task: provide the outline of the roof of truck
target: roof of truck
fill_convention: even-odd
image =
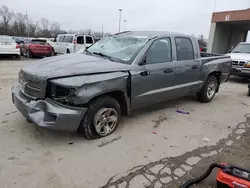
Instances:
[[[115,35],[132,36],[141,37],[139,36],[144,37],[151,38],[163,36],[181,36],[192,37],[192,36],[184,34],[177,33],[173,32],[163,31],[126,31],[124,32],[113,34]]]

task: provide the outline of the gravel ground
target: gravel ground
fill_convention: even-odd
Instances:
[[[39,128],[31,123],[26,122],[25,118],[17,111],[11,101],[11,87],[17,83],[17,73],[21,67],[33,62],[22,59],[17,61],[2,59],[0,63],[0,116],[0,183],[2,188],[64,188],[68,187],[95,188],[99,187],[112,188],[131,188],[150,187],[154,188],[167,187],[177,187],[181,183],[204,172],[207,166],[213,162],[225,161],[245,167],[249,167],[249,123],[250,101],[247,95],[247,81],[242,79],[234,78],[222,86],[219,93],[210,104],[201,104],[191,97],[172,101],[133,112],[129,117],[123,118],[121,125],[112,135],[102,139],[88,141],[76,134],[70,133],[55,132]],[[199,187],[214,187],[213,175],[212,177]],[[176,109],[188,111],[190,115],[177,114]]]

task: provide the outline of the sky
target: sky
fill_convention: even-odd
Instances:
[[[198,35],[203,34],[206,38],[208,37],[211,20],[212,11],[221,11],[250,8],[250,0],[1,0],[1,4],[6,5],[13,11],[25,13],[27,10],[29,18],[35,21],[38,21],[42,18],[46,18],[51,21],[55,21],[59,23],[62,29],[69,30],[93,29],[100,32],[103,24],[104,32],[114,33],[118,32],[119,24],[119,13],[118,9],[122,9],[122,17],[121,30],[124,30],[124,24],[123,20],[127,20],[126,25],[126,30],[153,30],[168,31]]]

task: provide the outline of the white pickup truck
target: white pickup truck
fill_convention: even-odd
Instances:
[[[56,37],[54,42],[52,45],[53,49],[55,54],[60,54],[73,53],[79,51],[84,51],[86,47],[87,47],[93,44],[94,42],[94,40],[92,36],[79,34],[61,34]]]
[[[226,55],[229,55],[232,59],[232,66],[231,75],[250,78],[250,42],[241,42],[231,51],[232,52]]]

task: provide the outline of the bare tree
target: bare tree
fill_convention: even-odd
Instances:
[[[7,33],[9,29],[10,23],[12,19],[14,16],[14,12],[9,10],[10,9],[6,6],[4,5],[3,4],[1,8],[0,6],[0,15],[2,18],[2,25],[4,33]]]
[[[59,33],[60,35],[61,31],[59,23],[55,22],[53,22],[50,26],[50,37],[56,37]]]
[[[29,19],[29,23],[28,27],[30,36],[31,36],[35,37],[37,34],[38,27],[39,23],[38,22],[34,23],[33,24],[33,20]]]
[[[51,33],[49,29],[49,22],[46,18],[42,18],[40,21],[40,26],[38,30],[38,33],[37,34],[42,37],[48,37],[52,34]]]

